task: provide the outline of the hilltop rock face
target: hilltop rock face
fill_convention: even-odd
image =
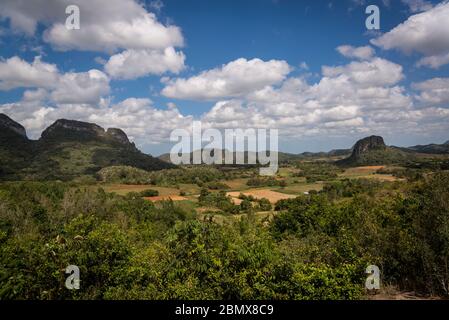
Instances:
[[[102,127],[92,123],[90,123],[72,120],[60,119],[47,128],[42,134],[42,138],[43,142],[54,141],[81,140],[79,141],[94,140],[103,140],[111,142],[117,142],[124,145],[132,145],[129,140],[125,132],[117,128],[110,128],[105,131]]]
[[[355,159],[359,159],[362,155],[370,151],[375,150],[379,150],[386,149],[386,146],[384,141],[382,137],[380,136],[376,136],[372,135],[374,136],[367,137],[357,141],[353,148],[353,151],[351,157]]]
[[[10,133],[14,133],[26,139],[27,139],[26,131],[24,127],[10,118],[4,114],[0,114],[0,134],[5,135],[3,134]]]
[[[12,181],[18,178],[14,174],[26,167],[33,153],[34,145],[34,141],[29,140],[27,137],[26,132],[24,127],[7,116],[3,114],[0,114],[0,178],[3,176],[10,176]]]
[[[382,137],[378,136],[370,136],[357,141],[352,150],[352,154],[347,158],[337,161],[336,164],[347,166],[368,165],[379,165],[399,163],[403,163],[413,158],[413,155],[407,153],[399,149],[400,148],[387,147]]]
[[[58,139],[83,138],[91,138],[95,139],[96,138],[105,136],[105,132],[103,128],[95,124],[84,122],[72,120],[60,119],[44,130],[41,136],[43,140]]]
[[[108,128],[106,132],[106,136],[110,138],[123,144],[130,144],[130,142],[125,132],[120,129],[116,128]]]
[[[444,145],[449,145],[449,140],[445,142]]]

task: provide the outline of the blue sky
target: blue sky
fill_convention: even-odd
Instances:
[[[279,149],[290,152],[317,151],[349,147],[357,139],[370,134],[382,134],[390,145],[409,145],[449,140],[448,127],[449,111],[449,52],[447,20],[438,22],[449,10],[449,3],[438,1],[412,0],[369,1],[358,0],[332,1],[245,0],[234,1],[179,0],[149,1],[116,0],[68,1],[37,0],[31,8],[28,1],[5,0],[0,11],[0,110],[24,125],[31,137],[38,138],[42,129],[61,117],[94,122],[106,127],[121,127],[146,152],[158,154],[169,150],[168,136],[172,129],[188,127],[194,118],[216,128],[250,127],[278,129],[281,137]],[[80,6],[81,30],[64,30],[65,6],[74,3]],[[367,31],[365,8],[370,4],[376,4],[380,9],[380,31]],[[416,34],[416,30],[424,30],[423,35]]]

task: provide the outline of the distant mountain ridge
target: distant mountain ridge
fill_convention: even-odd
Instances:
[[[96,124],[72,120],[60,119],[44,130],[39,140],[29,140],[24,127],[4,114],[0,114],[0,179],[55,179],[68,180],[85,175],[92,175],[105,167],[116,165],[127,165],[146,170],[158,170],[174,167],[172,165],[139,151],[122,130],[117,128],[110,128],[106,130]]]
[[[406,148],[417,152],[431,154],[445,154],[449,153],[449,141],[444,142],[446,143],[440,144],[418,145]]]
[[[134,143],[130,142],[125,132],[117,128],[110,128],[106,130],[95,124],[73,120],[61,119],[56,121],[44,130],[39,140],[31,140],[27,137],[25,128],[5,114],[0,114],[0,179],[6,180],[35,179],[52,179],[69,180],[85,175],[92,176],[104,167],[123,165],[146,170],[158,170],[175,167],[169,161],[169,154],[161,155],[158,159],[143,153],[137,149]],[[378,136],[372,136],[359,140],[351,149],[338,149],[327,152],[306,152],[299,154],[278,152],[279,163],[286,163],[301,160],[337,160],[336,164],[347,165],[371,165],[414,161],[419,154],[449,154],[449,140],[443,144],[434,144],[413,146],[408,148],[402,148],[386,145],[382,137]],[[245,152],[243,156],[247,158],[249,153]]]
[[[321,159],[336,160],[337,164],[348,165],[373,165],[389,163],[400,163],[414,160],[416,155],[421,154],[449,154],[449,141],[443,144],[434,144],[406,147],[387,146],[384,141],[383,137],[373,135],[359,140],[355,143],[353,147],[346,149],[334,149],[328,152],[305,152],[298,154],[278,152],[279,163],[287,163],[293,161],[313,159]],[[170,154],[166,153],[159,156],[158,158],[166,162],[170,162]],[[192,159],[192,153],[188,156]],[[245,152],[246,159],[248,152]],[[221,150],[221,152],[230,152]]]
[[[318,157],[323,158],[338,157],[347,156],[351,154],[352,150],[350,149],[337,149],[327,152],[305,152],[298,154],[289,153],[283,152],[278,152],[278,158],[280,163],[286,163],[290,161],[294,161],[303,159],[316,158]],[[165,153],[158,156],[161,161],[171,162],[170,157],[170,153]],[[226,150],[220,150],[222,154],[222,158],[224,158],[224,154],[231,152]],[[244,154],[246,160],[248,156],[247,150]],[[234,152],[234,160],[237,153],[243,153],[241,152]],[[189,153],[189,158],[192,159],[192,153]]]

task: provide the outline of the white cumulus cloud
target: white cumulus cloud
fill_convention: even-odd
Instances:
[[[57,103],[65,104],[76,103],[94,104],[99,103],[101,97],[108,95],[110,90],[109,83],[109,78],[101,71],[93,69],[86,72],[76,73],[72,72],[63,74],[60,78],[56,87],[51,94],[51,99]]]
[[[177,74],[185,68],[184,62],[185,60],[185,55],[181,52],[176,52],[174,48],[170,47],[161,51],[159,50],[128,50],[112,56],[105,65],[105,70],[112,78],[125,79],[133,79],[150,74],[160,75],[166,72],[171,72]]]
[[[397,83],[404,78],[402,66],[381,58],[375,58],[369,61],[354,61],[346,65],[333,67],[323,66],[322,70],[324,77],[341,77],[342,82],[346,79],[364,86],[368,86],[391,85]]]
[[[434,78],[425,81],[413,84],[412,87],[416,90],[420,91],[420,93],[417,97],[418,100],[426,104],[434,105],[445,104],[449,109],[449,78]]]
[[[287,62],[280,60],[275,60],[265,61],[256,58],[251,60],[240,58],[218,68],[202,72],[195,76],[186,79],[184,78],[169,80],[162,92],[163,95],[172,98],[200,100],[213,100],[217,99],[242,96],[266,86],[278,83],[285,79],[291,69]]]
[[[406,21],[400,24],[388,32],[375,39],[371,39],[371,43],[384,49],[397,49],[406,53],[419,52],[426,57],[419,61],[417,65],[436,68],[449,62],[447,55],[449,54],[449,2],[446,1],[426,11],[410,16]]]
[[[110,0],[106,1],[100,0],[60,0],[56,1],[40,0],[26,1],[18,0],[3,0],[0,9],[0,16],[9,19],[12,27],[31,35],[35,33],[38,24],[41,23],[46,26],[44,39],[59,50],[68,50],[73,49],[111,52],[120,49],[162,49],[172,46],[181,46],[183,42],[183,37],[179,27],[160,23],[154,13],[148,11],[136,0]],[[65,8],[70,5],[77,5],[80,10],[80,30],[68,30],[64,24],[66,19]]]
[[[20,87],[51,87],[55,85],[58,78],[58,70],[56,65],[43,62],[39,56],[35,57],[33,62],[30,63],[16,56],[15,56],[5,60],[0,60],[0,90],[8,90]]]
[[[87,72],[70,72],[61,74],[55,64],[43,62],[39,56],[35,57],[32,64],[16,56],[7,59],[0,61],[0,90],[9,90],[17,88],[36,88],[39,90],[33,91],[25,91],[25,99],[29,101],[33,99],[40,100],[45,96],[58,103],[87,103],[94,104],[99,102],[100,98],[109,94],[109,79],[107,75],[99,70],[93,69]]]
[[[348,58],[355,58],[363,60],[367,60],[373,57],[375,53],[374,49],[370,46],[352,47],[354,46],[347,45],[343,45],[338,47],[337,46],[337,51],[344,56]]]

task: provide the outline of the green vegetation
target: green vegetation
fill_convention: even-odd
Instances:
[[[238,197],[239,199],[243,200],[242,203],[245,202],[245,205],[241,206],[242,207],[240,208],[245,207],[249,208],[249,209],[254,208],[255,211],[270,211],[272,210],[272,206],[269,200],[265,198],[257,199],[253,197],[255,196],[250,195],[246,195],[242,193],[240,193]],[[252,205],[252,202],[254,202],[258,205],[254,206]],[[250,207],[249,207],[248,202],[252,206]]]
[[[252,212],[255,206],[268,210],[268,200],[253,200],[245,198],[240,206],[234,205],[223,191],[211,192],[204,188],[198,201],[202,204],[219,207],[226,212],[249,212],[241,218],[218,224],[206,219],[198,219],[195,211],[168,201],[155,205],[132,193],[124,196],[67,183],[38,182],[4,183],[0,185],[0,299],[304,299],[357,299],[363,296],[364,270],[368,264],[377,264],[381,269],[383,283],[426,294],[448,296],[449,278],[447,263],[449,256],[449,173],[435,173],[414,182],[377,182],[370,180],[345,180],[327,184],[320,193],[277,202],[278,213],[272,220],[256,221]],[[73,291],[64,288],[64,268],[71,264],[79,265],[81,272],[81,289]]]
[[[150,184],[151,180],[149,172],[144,170],[128,166],[112,166],[101,169],[97,174],[97,178],[101,181],[107,183],[113,183],[136,184]]]
[[[225,184],[219,184],[218,180],[222,179],[226,176],[223,172],[216,168],[204,166],[192,167],[186,167],[175,169],[155,171],[146,171],[126,166],[114,166],[104,168],[97,173],[100,181],[107,183],[140,184],[149,184],[165,186],[169,186],[182,183],[187,184],[196,184],[201,187],[206,186],[211,186],[211,189],[223,189],[227,187]]]
[[[249,216],[233,223],[221,225],[208,221],[198,221],[193,212],[187,212],[175,206],[173,202],[165,202],[159,207],[135,197],[125,197],[105,193],[101,188],[96,191],[60,183],[13,183],[1,186],[0,288],[0,299],[237,299],[344,299],[360,297],[360,273],[354,266],[344,265],[334,268],[324,265],[305,264],[289,254],[281,244],[273,240],[269,230],[258,224]],[[65,289],[64,284],[65,279],[64,268],[73,263],[81,268],[81,289],[72,291]]]
[[[404,193],[394,185],[387,189],[378,183],[368,180],[344,181],[326,186],[321,193],[310,197],[302,196],[292,200],[283,200],[277,203],[276,210],[283,210],[274,219],[271,225],[272,234],[279,240],[292,241],[298,240],[297,245],[301,248],[309,243],[315,245],[320,254],[305,257],[311,261],[340,265],[344,263],[356,264],[369,262],[380,266],[383,276],[383,282],[393,284],[404,290],[415,290],[426,294],[448,296],[449,274],[446,267],[449,256],[449,173],[439,173],[416,183]],[[349,201],[333,201],[340,197],[351,197]]]
[[[322,192],[326,193],[328,197],[332,199],[336,199],[340,197],[352,197],[362,193],[373,195],[377,192],[379,192],[383,186],[387,187],[388,183],[383,183],[377,180],[359,178],[361,179],[346,179],[335,181],[330,182],[324,185]]]
[[[152,197],[159,196],[159,191],[151,189],[147,189],[142,191],[138,194],[142,197]]]
[[[239,213],[239,207],[232,202],[231,197],[227,196],[225,191],[214,192],[210,192],[207,188],[203,188],[198,199],[199,204],[203,206],[210,207],[214,207],[219,209],[226,213],[234,214]]]
[[[343,170],[332,164],[328,162],[301,162],[296,165],[296,167],[301,170],[292,176],[299,177],[305,177],[307,182],[310,183],[318,181],[328,181],[337,178],[339,173],[343,172]]]
[[[229,189],[229,186],[224,183],[216,181],[214,181],[206,184],[206,187],[211,190],[218,190]]]
[[[247,182],[247,185],[253,187],[263,187],[282,186],[286,187],[286,182],[283,180],[279,180],[273,177],[265,177],[258,176],[250,178]]]

